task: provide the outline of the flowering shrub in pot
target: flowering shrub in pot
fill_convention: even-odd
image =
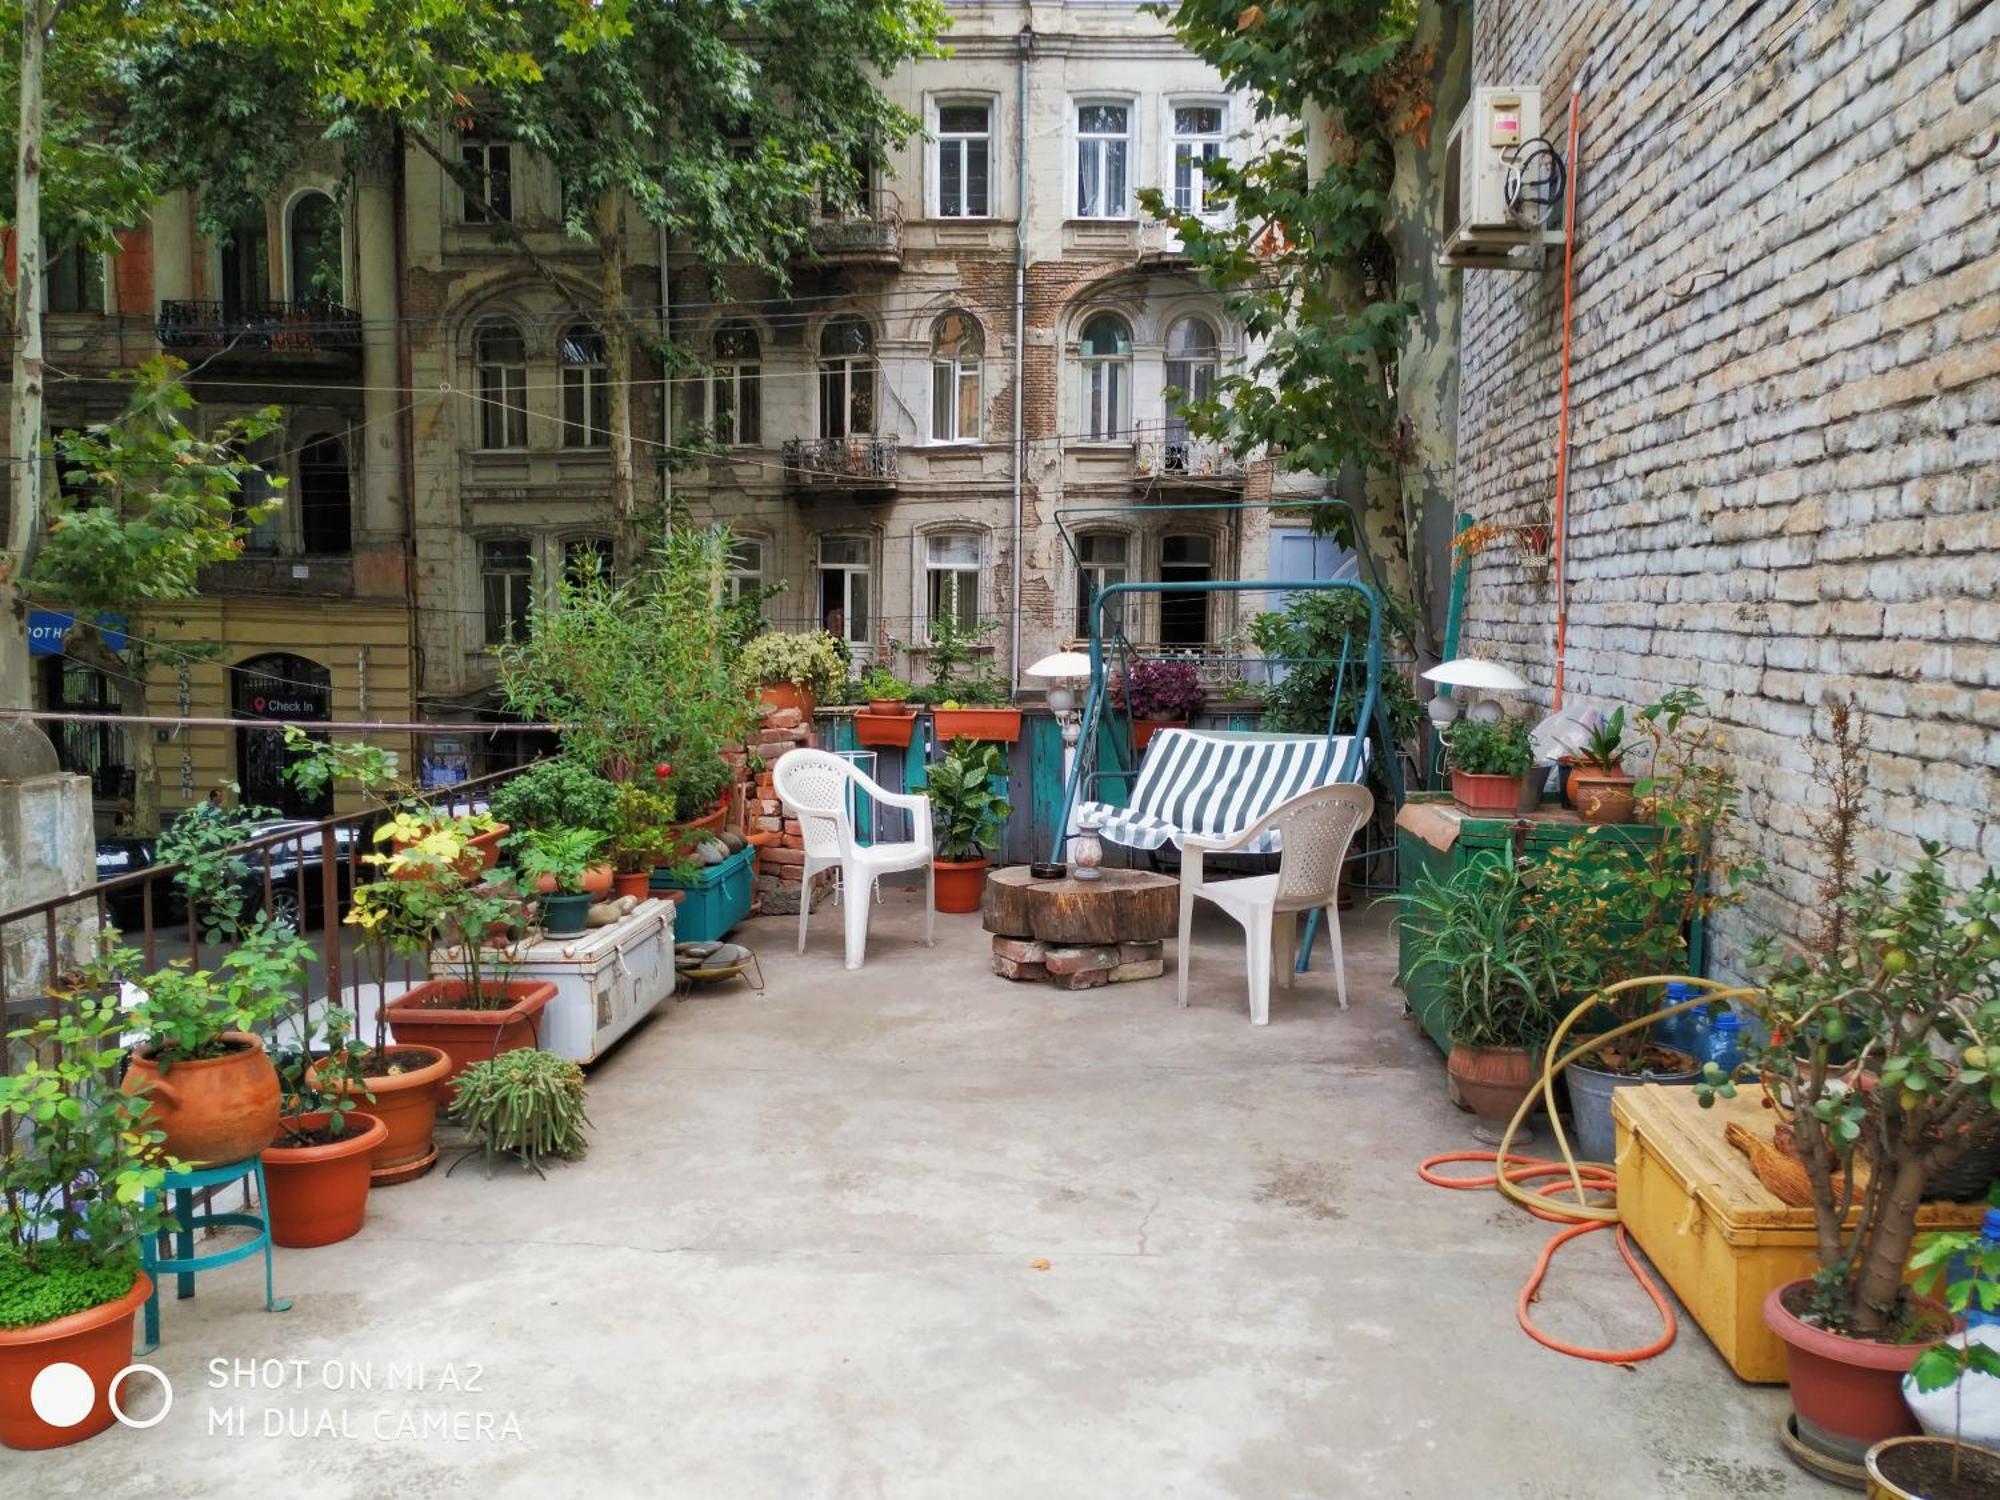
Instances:
[[[845,678],[847,664],[834,637],[824,630],[794,633],[770,631],[753,639],[742,648],[738,666],[745,679],[761,689],[763,701],[772,708],[797,708],[810,717],[818,701]]]
[[[1142,659],[1134,660],[1127,668],[1117,687],[1118,696],[1134,722],[1134,745],[1142,749],[1160,727],[1186,724],[1207,698],[1193,661]]]

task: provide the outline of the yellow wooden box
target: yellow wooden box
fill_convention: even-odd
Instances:
[[[1616,1088],[1611,1106],[1617,1133],[1618,1205],[1623,1224],[1740,1379],[1779,1384],[1787,1380],[1784,1347],[1763,1321],[1762,1304],[1772,1288],[1811,1275],[1817,1268],[1810,1208],[1788,1206],[1762,1187],[1745,1156],[1724,1140],[1724,1126],[1734,1118],[1768,1139],[1773,1117],[1751,1089],[1702,1110],[1692,1088],[1648,1084]],[[1924,1230],[1977,1228],[1983,1204],[1925,1204],[1918,1221]]]

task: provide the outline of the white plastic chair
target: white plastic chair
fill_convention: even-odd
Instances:
[[[871,903],[880,875],[919,868],[925,871],[924,942],[933,943],[934,903],[933,841],[930,805],[925,797],[896,794],[885,790],[841,757],[822,751],[802,748],[787,752],[774,764],[773,779],[781,802],[801,822],[805,856],[797,951],[805,953],[812,881],[817,873],[836,866],[841,872],[841,892],[845,921],[845,967],[853,971],[863,965]],[[856,794],[888,807],[910,811],[914,837],[908,842],[859,844],[855,835],[853,811]]]
[[[1339,874],[1354,834],[1371,817],[1375,800],[1366,787],[1342,784],[1310,791],[1272,810],[1260,822],[1225,840],[1188,836],[1183,843],[1177,960],[1178,1003],[1188,1005],[1190,938],[1194,903],[1198,896],[1218,906],[1245,928],[1251,1023],[1267,1025],[1274,950],[1283,988],[1293,984],[1298,912],[1324,908],[1340,1007],[1347,1008],[1337,897]],[[1211,881],[1203,879],[1203,855],[1242,851],[1272,832],[1279,836],[1280,868],[1275,874]]]

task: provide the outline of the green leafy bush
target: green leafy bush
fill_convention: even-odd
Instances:
[[[617,816],[617,785],[569,756],[559,756],[533,764],[499,786],[488,799],[492,815],[511,827],[510,844],[529,829],[567,825],[600,828],[612,827]]]
[[[516,861],[522,877],[532,884],[545,877],[553,882],[556,894],[576,894],[581,892],[584,873],[595,862],[606,841],[605,833],[593,828],[540,828],[530,830],[516,850]]]
[[[770,631],[753,639],[741,650],[740,667],[746,680],[757,685],[787,684],[811,690],[816,696],[824,694],[845,678],[847,664],[834,637],[824,630],[793,633]]]
[[[902,703],[910,698],[912,690],[911,685],[879,665],[869,669],[861,681],[860,692],[865,700]]]
[[[143,974],[144,955],[133,949],[109,949],[88,970],[90,982],[101,989],[128,979],[146,994],[130,1012],[130,1026],[144,1036],[140,1050],[167,1072],[174,1063],[221,1056],[229,1049],[224,1033],[253,1031],[289,1009],[301,989],[312,950],[301,938],[263,919],[223,958],[217,970],[195,970],[185,959]]]
[[[1005,820],[1012,814],[1011,803],[990,788],[995,779],[1005,789],[1005,761],[998,746],[959,739],[930,770],[926,794],[933,810],[935,857],[953,862],[973,859],[997,846]]]
[[[1251,643],[1266,659],[1287,665],[1282,679],[1257,689],[1264,705],[1261,727],[1267,731],[1301,734],[1325,734],[1338,686],[1341,710],[1335,733],[1353,734],[1366,685],[1366,650],[1369,608],[1366,597],[1348,588],[1298,593],[1284,611],[1259,614],[1248,629]],[[1424,715],[1409,677],[1401,668],[1384,663],[1379,688],[1391,731],[1399,744],[1415,744]],[[1411,621],[1408,606],[1392,598],[1383,600],[1383,640],[1406,638]]]
[[[1441,982],[1449,1034],[1455,1042],[1471,1047],[1538,1046],[1547,1040],[1562,1012],[1562,996],[1568,976],[1560,943],[1546,925],[1529,919],[1524,873],[1512,862],[1481,861],[1461,867],[1444,879],[1425,874],[1409,892],[1388,898],[1400,905],[1409,975],[1435,969]]]
[[[539,1172],[542,1161],[551,1158],[574,1160],[587,1151],[584,1074],[575,1062],[544,1050],[523,1047],[473,1065],[457,1077],[457,1095],[450,1111],[472,1136],[490,1164],[495,1155],[508,1155]]]
[[[1527,773],[1532,763],[1528,725],[1523,720],[1505,719],[1494,722],[1464,718],[1451,727],[1448,746],[1449,762],[1452,769],[1470,774],[1517,776]]]

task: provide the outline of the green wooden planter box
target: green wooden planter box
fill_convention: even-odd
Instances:
[[[1448,848],[1439,849],[1424,833],[1438,834],[1454,806],[1448,793],[1412,793],[1397,821],[1398,870],[1401,889],[1408,893],[1425,874],[1442,881],[1476,861],[1502,859],[1518,846],[1523,856],[1532,861],[1565,844],[1586,826],[1574,814],[1553,803],[1525,817],[1461,816]],[[1449,1051],[1450,1040],[1445,1023],[1441,975],[1429,970],[1412,980],[1407,971],[1412,921],[1398,914],[1398,982],[1411,1009],[1439,1049]],[[1619,862],[1620,851],[1639,852],[1656,845],[1660,832],[1650,824],[1634,824],[1602,828],[1593,836],[1604,843],[1607,865]],[[1698,917],[1689,933],[1689,973],[1703,973],[1704,934]]]

